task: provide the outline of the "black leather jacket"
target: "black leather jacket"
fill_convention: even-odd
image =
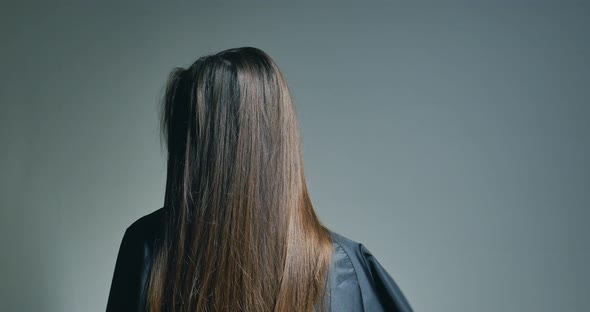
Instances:
[[[329,280],[331,300],[329,306],[329,311],[348,312],[376,311],[405,312],[413,311],[400,289],[393,279],[364,245],[331,231],[334,250]],[[152,260],[152,244],[165,208],[161,208],[140,218],[129,226],[125,232],[120,245],[107,304],[106,312],[121,311],[146,311],[145,303],[146,299],[145,287]]]

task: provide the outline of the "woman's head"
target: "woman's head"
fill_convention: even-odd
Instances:
[[[310,311],[323,297],[332,248],[328,232],[317,219],[306,186],[297,114],[286,82],[275,62],[262,50],[250,46],[226,50],[199,58],[188,68],[175,68],[170,75],[162,105],[162,133],[167,143],[168,159],[165,205],[168,211],[166,226],[156,249],[157,254],[152,267],[148,302],[152,311],[167,310],[189,311]]]

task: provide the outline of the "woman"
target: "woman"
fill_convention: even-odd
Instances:
[[[296,112],[286,81],[275,63],[265,52],[253,47],[240,47],[201,57],[187,69],[177,68],[170,75],[165,94],[162,113],[162,130],[168,149],[167,178],[164,207],[137,220],[127,228],[120,245],[106,311],[413,311],[392,278],[364,246],[326,228],[317,218],[308,194],[304,172],[300,133]]]

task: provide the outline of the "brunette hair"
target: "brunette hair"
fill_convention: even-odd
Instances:
[[[167,177],[164,207],[168,210],[163,233],[156,241],[147,292],[148,311],[308,311],[325,310],[328,275],[333,248],[329,231],[317,218],[308,193],[304,171],[300,132],[296,110],[285,79],[275,62],[262,50],[252,47],[239,47],[200,57],[188,69],[176,68],[170,73],[162,103],[161,128],[167,144]]]

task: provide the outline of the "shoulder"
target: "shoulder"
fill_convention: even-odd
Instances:
[[[142,311],[142,305],[145,300],[145,287],[147,280],[151,263],[152,251],[152,247],[154,239],[161,228],[163,217],[166,211],[162,208],[141,217],[136,220],[127,227],[121,241],[117,257],[107,304],[107,311],[134,311],[138,310],[138,305]]]
[[[162,234],[164,226],[165,216],[169,211],[163,207],[138,218],[129,225],[125,230],[121,243],[120,252],[125,259],[134,258],[140,259],[145,265],[149,265],[153,249],[156,241]]]
[[[128,229],[135,230],[139,230],[151,227],[152,226],[159,225],[167,211],[165,207],[162,207],[158,209],[137,219],[128,226]]]
[[[345,252],[354,256],[359,256],[359,251],[364,245],[354,240],[334,231],[330,230],[330,233],[334,247],[338,248],[338,247],[342,248]]]
[[[369,260],[372,260],[374,257],[364,244],[356,240],[352,239],[337,232],[330,230],[332,241],[334,248],[334,258],[344,258],[349,264],[352,269],[353,269],[357,279],[359,280],[360,286],[364,286],[363,283],[369,276],[365,276],[371,270],[367,270],[371,264]]]
[[[364,244],[333,231],[329,231],[331,236],[334,247],[334,258],[331,281],[338,281],[335,285],[354,284],[359,293],[356,299],[352,299],[355,291],[347,290],[347,296],[335,296],[342,299],[346,297],[345,301],[355,301],[353,302],[347,302],[347,306],[356,305],[362,305],[364,311],[413,311],[404,295],[391,275],[380,263]],[[353,283],[343,283],[344,280],[353,280]],[[340,286],[335,289],[340,292]],[[347,275],[346,279],[341,277]]]
[[[152,239],[158,234],[162,227],[164,220],[165,215],[168,213],[166,207],[162,207],[156,210],[137,219],[129,225],[126,229],[125,235],[132,239],[137,239],[141,240]]]
[[[367,260],[374,257],[364,244],[358,241],[352,239],[334,231],[330,231],[330,233],[335,250],[337,252],[345,253],[349,259],[356,270],[364,270],[364,267],[368,265]]]

